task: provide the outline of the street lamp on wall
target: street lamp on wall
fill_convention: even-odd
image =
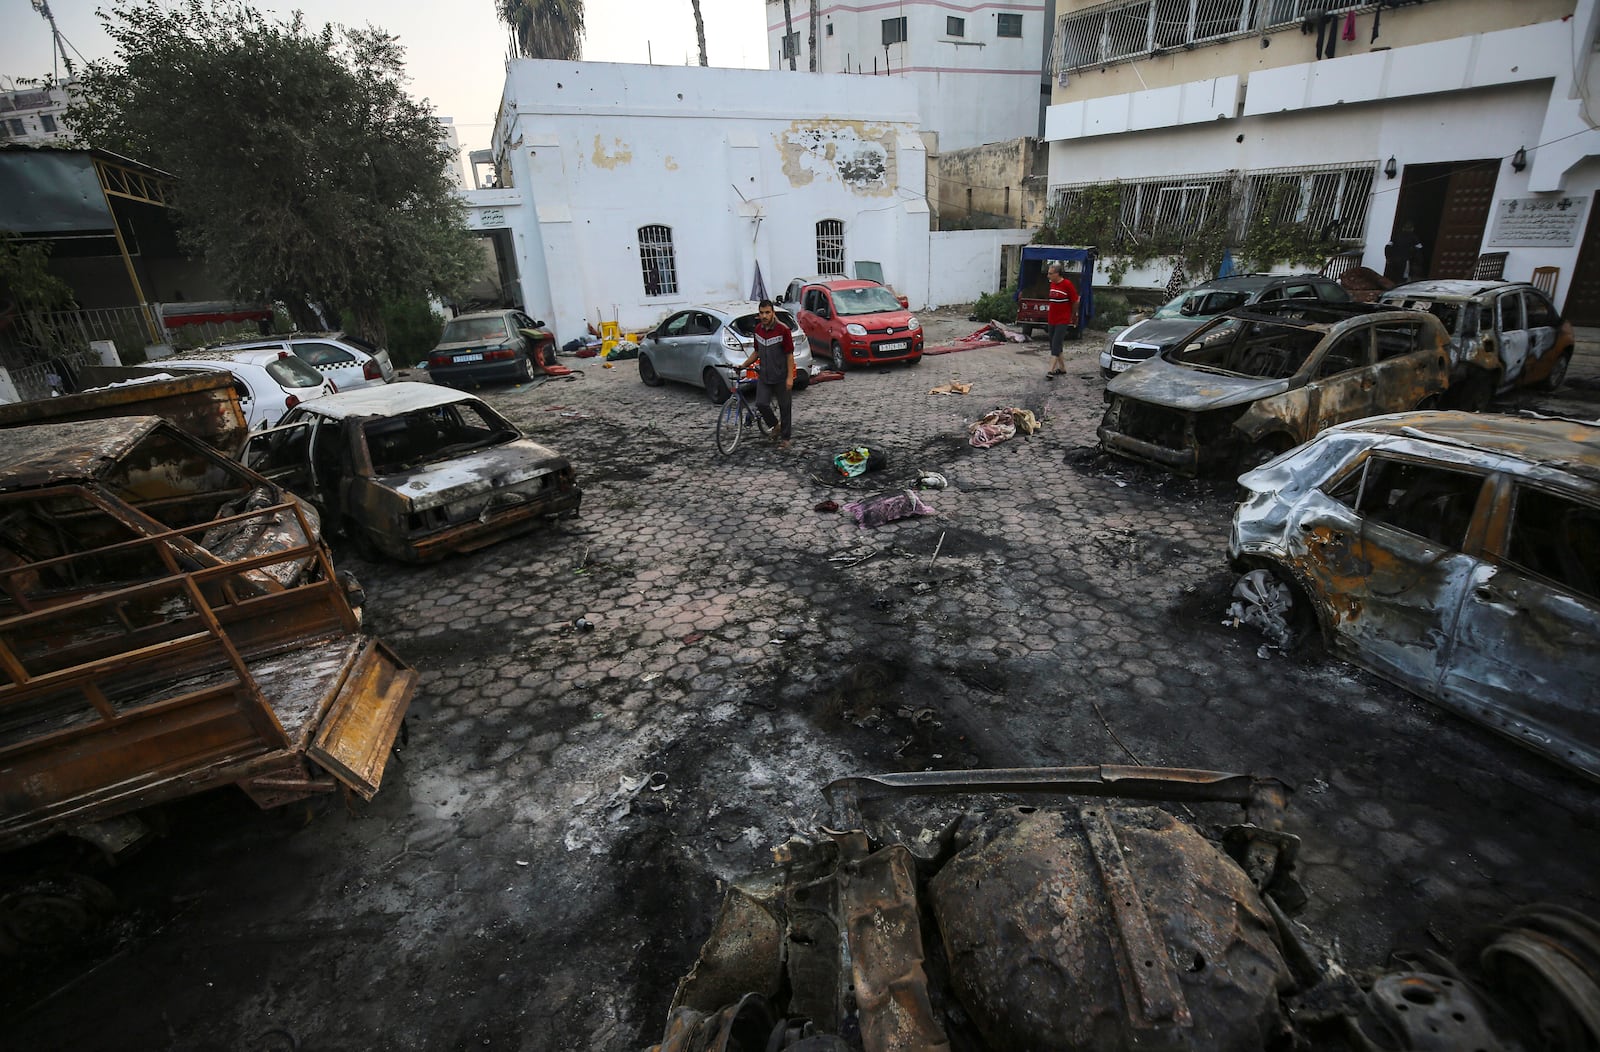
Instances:
[[[1396,177],[1398,171],[1397,160],[1392,154],[1385,164],[1383,171],[1387,178],[1392,179]]]
[[[1514,172],[1521,172],[1527,167],[1527,157],[1525,148],[1519,146],[1519,148],[1514,154],[1511,159],[1511,166]]]

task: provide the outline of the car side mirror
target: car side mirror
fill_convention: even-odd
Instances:
[[[1184,353],[1199,352],[1202,348],[1202,344],[1198,342],[1194,342],[1184,347]]]
[[[541,328],[541,329],[545,327],[545,322],[542,320],[535,320],[533,324],[535,328]]]

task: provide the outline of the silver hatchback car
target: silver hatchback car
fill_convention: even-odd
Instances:
[[[638,356],[640,380],[653,387],[670,380],[701,385],[713,402],[720,405],[731,395],[728,369],[747,360],[753,348],[753,332],[758,320],[756,303],[748,301],[696,306],[670,314],[643,338]],[[790,329],[794,338],[796,373],[794,390],[803,390],[810,381],[813,362],[810,348],[791,311],[781,307],[776,312],[779,321]]]

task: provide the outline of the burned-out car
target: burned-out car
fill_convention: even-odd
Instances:
[[[1450,383],[1446,331],[1435,317],[1413,311],[1376,309],[1363,303],[1329,304],[1297,301],[1229,311],[1195,332],[1182,348],[1164,352],[1109,381],[1106,391],[1107,408],[1098,432],[1103,449],[1191,476],[1213,468],[1241,470],[1263,462],[1307,440],[1327,426],[1372,415],[1433,406]]]
[[[1600,780],[1600,724],[1597,720],[1600,676],[1600,426],[1557,419],[1433,412],[1395,415],[1338,426],[1290,455],[1240,477],[1249,495],[1236,510],[1229,546],[1231,563],[1241,574],[1235,615],[1281,637],[1318,628],[1336,653],[1589,776]]]
[[[378,640],[362,635],[344,583],[335,574],[313,510],[265,479],[157,417],[58,422],[9,430],[0,449],[0,849],[72,830],[114,849],[91,833],[97,824],[163,801],[234,783],[265,808],[345,786],[367,798],[376,792],[415,685],[416,674]]]
[[[320,399],[292,411],[278,428],[255,437],[245,452],[245,462],[312,502],[365,556],[385,555],[405,561],[427,561],[454,552],[470,552],[535,528],[542,520],[578,512],[582,494],[568,459],[524,437],[519,429],[474,396],[436,385],[401,382]]]
[[[1449,347],[1452,364],[1452,405],[1475,409],[1483,409],[1494,395],[1524,385],[1554,390],[1563,384],[1575,345],[1572,325],[1561,318],[1548,297],[1531,284],[1499,281],[1433,280],[1405,284],[1382,294],[1382,304],[1426,311],[1441,320],[1450,336]]]
[[[1419,967],[1354,972],[1291,916],[1306,900],[1293,875],[1300,840],[1286,829],[1287,787],[1274,779],[1201,770],[1102,766],[1094,767],[889,774],[838,779],[824,790],[835,806],[814,835],[796,835],[774,849],[775,867],[733,883],[693,969],[680,981],[656,1052],[1018,1052],[1105,1052],[1140,1049],[1241,1052],[1311,1048],[1512,1050],[1593,1046],[1530,1037],[1584,1033],[1600,971],[1600,925],[1577,911],[1549,906],[1516,910],[1461,963],[1433,954]],[[1157,804],[1238,804],[1244,814],[1212,836]]]

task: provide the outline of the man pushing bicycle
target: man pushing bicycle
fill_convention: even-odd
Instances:
[[[791,436],[792,392],[796,371],[793,339],[790,329],[778,321],[774,304],[770,299],[762,299],[758,306],[758,322],[753,331],[754,348],[751,354],[738,368],[741,372],[753,364],[757,365],[755,408],[770,428],[775,422],[770,406],[773,396],[777,397],[780,448],[787,448]]]

